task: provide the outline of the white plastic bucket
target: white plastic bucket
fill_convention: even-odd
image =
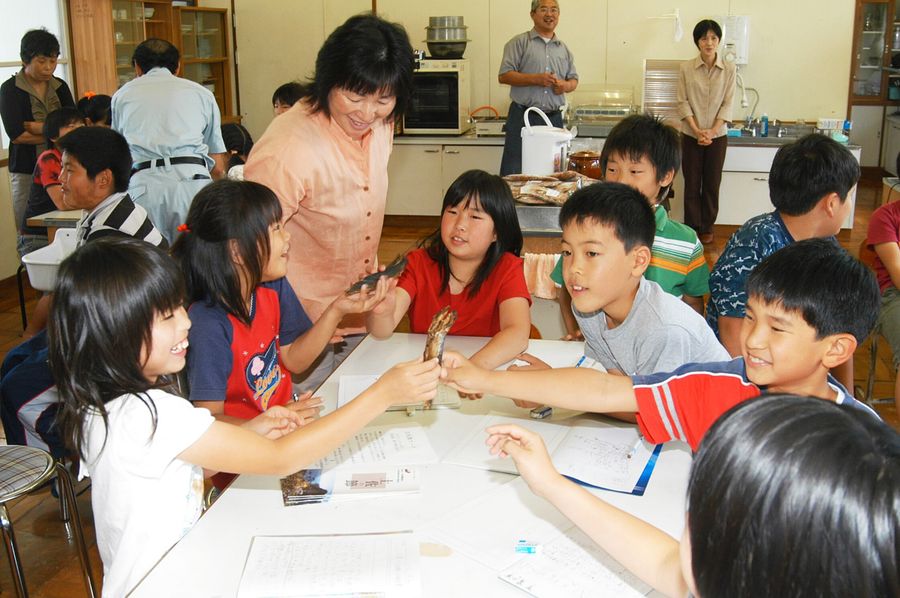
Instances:
[[[74,251],[76,246],[76,229],[59,229],[56,234],[52,244],[22,256],[22,261],[25,265],[27,270],[31,287],[37,290],[46,291],[53,291],[60,263]]]
[[[537,107],[529,107],[524,114],[525,126],[521,129],[522,147],[522,164],[521,173],[532,175],[548,175],[562,170],[566,164],[569,143],[574,136],[572,132],[564,128],[554,127],[545,113]],[[531,126],[528,116],[534,110],[545,122],[547,126]]]

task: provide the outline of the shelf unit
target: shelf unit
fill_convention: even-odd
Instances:
[[[70,22],[76,94],[80,96],[89,90],[110,95],[135,76],[131,60],[134,49],[141,42],[152,37],[169,40],[177,46],[182,56],[181,76],[205,86],[214,94],[224,122],[239,121],[239,117],[235,116],[232,97],[232,64],[228,55],[229,33],[227,10],[189,6],[172,6],[171,0],[70,0]]]
[[[854,26],[853,53],[849,89],[849,106],[860,105],[885,105],[900,102],[900,73],[891,68],[895,57],[900,61],[900,0],[857,0]],[[891,87],[897,88],[891,93]]]

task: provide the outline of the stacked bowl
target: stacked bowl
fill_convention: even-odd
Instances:
[[[434,58],[462,58],[468,41],[466,34],[467,28],[464,24],[464,16],[438,16],[429,18],[429,24],[426,28],[426,41],[430,56]]]

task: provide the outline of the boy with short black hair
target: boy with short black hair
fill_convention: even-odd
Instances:
[[[657,117],[644,114],[628,116],[613,128],[604,144],[601,156],[601,164],[605,181],[623,183],[639,191],[653,209],[655,220],[655,234],[651,248],[651,261],[644,275],[647,279],[658,283],[664,291],[680,298],[699,313],[703,314],[703,296],[709,293],[709,269],[704,256],[703,248],[694,230],[681,223],[670,219],[663,205],[681,162],[681,147],[680,134]],[[571,315],[571,300],[564,286],[560,290],[560,305],[568,334],[574,336],[574,321]],[[563,285],[561,260],[550,277],[558,284]]]
[[[742,356],[727,362],[689,364],[670,372],[627,378],[581,368],[532,371],[486,371],[474,366],[457,353],[448,352],[444,357],[448,382],[467,392],[485,392],[525,400],[551,400],[551,404],[583,411],[636,413],[641,432],[651,444],[681,439],[696,449],[706,431],[718,417],[735,404],[768,393],[786,393],[813,396],[862,409],[878,417],[868,406],[855,400],[849,392],[828,374],[829,369],[847,361],[872,329],[878,312],[879,293],[873,272],[839,247],[825,239],[811,239],[790,245],[765,259],[751,274],[748,286],[749,300],[741,331]]]
[[[78,223],[76,235],[78,247],[88,240],[110,235],[130,236],[163,248],[167,247],[167,242],[148,216],[146,210],[132,201],[127,192],[131,174],[132,159],[128,144],[124,137],[114,130],[101,127],[83,127],[73,131],[57,142],[63,153],[60,180],[62,188],[62,200],[68,209],[81,209],[89,211]]]
[[[655,227],[653,210],[639,191],[620,183],[597,183],[575,192],[559,212],[562,231],[562,259],[566,286],[572,298],[572,311],[586,339],[585,355],[597,361],[609,371],[626,375],[670,370],[690,362],[726,359],[727,355],[699,314],[643,275],[652,260],[650,247],[654,242]],[[530,356],[525,359],[535,365],[539,362]]]
[[[770,198],[776,210],[751,218],[731,236],[710,275],[710,299],[707,305],[707,321],[732,356],[740,355],[739,333],[747,301],[746,281],[749,274],[765,257],[793,242],[816,237],[825,238],[837,235],[853,204],[848,199],[860,176],[860,165],[846,147],[823,135],[813,134],[781,147],[774,158],[769,177]]]

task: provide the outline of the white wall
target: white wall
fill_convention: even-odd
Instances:
[[[12,204],[8,168],[4,166],[0,170],[0,279],[4,279],[15,275],[19,262],[16,247],[17,235],[13,220]]]
[[[631,86],[639,103],[643,59],[685,59],[697,54],[690,34],[696,21],[716,15],[735,14],[750,16],[750,63],[742,69],[747,86],[757,87],[761,95],[759,110],[784,120],[844,117],[847,112],[847,89],[850,69],[854,4],[851,0],[679,0],[560,0],[562,14],[557,32],[574,53],[582,84],[606,84]],[[304,0],[300,1],[236,0],[241,99],[246,124],[256,139],[271,119],[270,95],[278,84],[311,74],[316,53],[326,35],[347,17],[372,8],[370,0]],[[488,103],[505,112],[508,102],[508,88],[496,82],[503,46],[510,37],[531,27],[528,0],[377,0],[378,13],[407,27],[413,47],[425,49],[425,29],[430,15],[464,15],[470,40],[465,56],[472,62],[473,107]],[[679,7],[684,27],[684,39],[674,43],[672,22],[647,18],[668,13]],[[743,116],[738,106],[736,117]]]

